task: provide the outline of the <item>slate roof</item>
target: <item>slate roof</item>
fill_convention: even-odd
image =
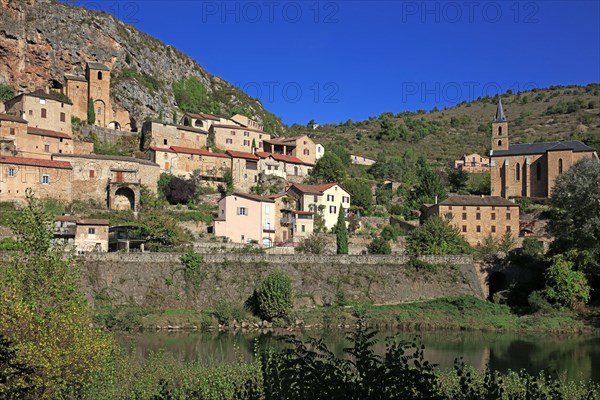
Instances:
[[[101,63],[95,62],[88,62],[87,64],[88,68],[98,70],[110,71],[110,69],[105,65]]]
[[[510,144],[508,150],[493,150],[490,154],[492,157],[499,156],[522,155],[533,154],[542,154],[551,151],[571,150],[574,152],[591,152],[596,150],[578,141],[559,141],[557,142],[548,142],[524,144]]]
[[[220,117],[216,115],[212,114],[204,113],[195,113],[187,112],[183,115],[188,116],[189,116],[196,119],[209,119],[213,120],[220,121]]]
[[[16,122],[21,123],[26,123],[28,122],[24,119],[20,117],[13,115],[6,114],[0,113],[0,120]]]
[[[264,202],[274,203],[275,202],[273,199],[253,194],[239,193],[233,193],[232,196],[236,196],[244,198],[255,201]]]
[[[440,205],[455,206],[512,206],[517,207],[518,205],[502,197],[492,196],[488,196],[480,197],[482,196],[459,195],[454,195],[439,203]]]
[[[0,164],[5,164],[24,165],[45,167],[52,168],[73,169],[70,163],[65,161],[61,161],[42,159],[23,157],[4,156],[0,156]]]
[[[73,80],[77,81],[86,82],[87,84],[87,80],[86,78],[81,76],[65,74],[65,79],[69,80]]]
[[[73,105],[71,100],[52,93],[46,93],[43,89],[39,89],[32,92],[26,93],[22,93],[18,95],[6,102],[8,108],[10,108],[13,104],[24,96],[40,98],[59,102]]]
[[[495,122],[504,122],[507,120],[504,113],[503,108],[501,101],[501,98],[499,98],[499,100],[495,117]]]

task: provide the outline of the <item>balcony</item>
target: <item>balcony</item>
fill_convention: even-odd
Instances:
[[[294,217],[290,216],[285,216],[280,219],[281,226],[282,225],[291,225],[295,224],[296,220]]]

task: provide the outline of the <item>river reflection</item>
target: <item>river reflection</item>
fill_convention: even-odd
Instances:
[[[570,380],[590,379],[600,383],[600,337],[575,335],[555,336],[540,334],[491,333],[455,331],[417,332],[403,332],[382,331],[379,335],[380,340],[376,346],[376,352],[383,354],[385,350],[385,337],[395,336],[402,340],[409,342],[418,335],[426,348],[425,353],[426,359],[442,368],[452,368],[455,358],[462,357],[466,363],[481,369],[489,364],[491,369],[503,371],[524,369],[531,373],[536,373],[546,368],[564,374]],[[281,341],[281,337],[273,334],[248,333],[240,334],[210,332],[206,333],[157,333],[117,334],[117,339],[120,344],[139,359],[144,359],[152,352],[164,350],[185,361],[204,360],[233,361],[240,355],[248,360],[252,359],[255,348],[259,350],[268,348],[279,349],[286,345]],[[350,342],[346,338],[347,333],[339,331],[308,331],[297,335],[303,338],[320,337],[336,355],[342,355],[344,348],[349,346]]]

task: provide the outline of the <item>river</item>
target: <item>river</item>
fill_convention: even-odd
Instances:
[[[505,371],[509,369],[516,370],[524,369],[531,373],[537,373],[545,368],[565,375],[568,380],[592,380],[600,383],[600,336],[530,334],[526,333],[492,333],[461,331],[405,332],[382,331],[378,334],[381,339],[375,348],[378,353],[383,354],[385,350],[384,338],[394,335],[408,342],[419,336],[426,349],[425,354],[426,359],[442,368],[451,368],[455,358],[462,357],[466,363],[482,370],[488,364],[492,370]],[[179,359],[188,361],[199,360],[233,361],[240,355],[249,361],[253,357],[254,349],[279,348],[285,345],[275,334],[246,333],[240,334],[209,332],[198,333],[174,332],[172,333],[150,333],[118,334],[117,339],[120,344],[139,359],[144,359],[152,352],[163,350],[171,353]],[[322,338],[332,352],[343,355],[343,349],[350,344],[345,338],[347,333],[339,331],[310,331],[299,334],[300,338],[317,337]]]

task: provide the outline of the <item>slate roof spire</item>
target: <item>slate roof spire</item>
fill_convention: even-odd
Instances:
[[[506,120],[506,118],[504,113],[503,108],[501,101],[501,97],[499,97],[499,100],[496,113],[495,120],[494,122],[505,122]]]

